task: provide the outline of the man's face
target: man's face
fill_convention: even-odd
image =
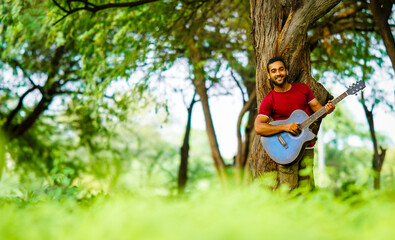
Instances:
[[[275,61],[277,62],[274,62],[269,65],[269,70],[268,77],[273,84],[280,87],[283,86],[286,81],[286,77],[288,76],[288,72],[285,68],[284,64],[280,61]]]

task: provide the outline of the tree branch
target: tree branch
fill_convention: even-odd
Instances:
[[[315,23],[318,19],[322,17],[338,4],[341,0],[311,0],[305,6],[302,12],[305,16],[311,16],[307,19],[309,20],[308,24],[310,25]],[[305,19],[307,18],[303,18],[301,19]]]
[[[241,167],[242,146],[241,131],[241,125],[242,119],[244,115],[255,101],[256,101],[256,90],[254,89],[247,103],[246,102],[240,113],[238,118],[237,125],[237,135],[238,147],[238,151],[236,157],[236,161],[235,163],[237,167]]]
[[[3,126],[3,128],[4,132],[8,132],[11,125],[12,120],[13,120],[16,115],[21,109],[23,107],[23,103],[24,99],[28,94],[37,89],[37,86],[33,86],[33,87],[26,91],[19,99],[17,106],[11,111],[7,117],[6,121]]]
[[[82,79],[80,78],[69,78],[69,79],[61,81],[59,83],[60,86],[64,86],[66,83],[71,82],[76,82]]]
[[[57,92],[61,84],[57,81],[53,81],[59,70],[60,60],[62,56],[66,51],[65,46],[59,46],[56,50],[50,62],[52,67],[47,73],[47,80],[44,87],[42,87],[42,97],[38,104],[34,108],[21,122],[16,124],[12,126],[11,122],[16,114],[19,112],[23,105],[23,98],[27,96],[27,94],[31,92],[35,89],[39,88],[39,86],[35,86],[24,93],[20,99],[17,107],[10,114],[7,120],[6,124],[3,125],[3,130],[7,133],[9,140],[20,136],[28,130],[35,122],[43,112],[47,109],[49,105],[52,101],[55,93]]]
[[[43,95],[41,100],[40,101],[31,113],[20,123],[14,126],[10,129],[6,129],[10,139],[12,139],[20,136],[30,128],[42,113],[43,112],[47,109],[52,99],[47,96]]]
[[[53,24],[54,25],[55,25],[70,15],[79,11],[88,11],[94,13],[95,13],[101,10],[112,8],[126,8],[124,7],[130,8],[158,1],[159,0],[141,0],[133,2],[117,3],[110,3],[99,5],[95,5],[86,0],[82,1],[83,0],[68,0],[67,2],[69,7],[69,11],[60,5],[57,1],[58,0],[52,0],[54,4],[64,12],[67,13]],[[86,4],[82,7],[78,7],[72,8],[71,3],[72,2],[82,3]]]
[[[374,20],[378,27],[378,31],[382,38],[387,51],[388,56],[390,57],[391,61],[394,70],[395,72],[395,40],[390,27],[388,23],[388,20],[390,16],[393,3],[387,0],[382,2],[375,0],[371,0],[370,3],[370,8],[373,14],[373,16]]]
[[[323,39],[332,35],[340,33],[348,30],[365,31],[374,31],[375,24],[371,23],[367,23],[366,20],[358,21],[356,18],[357,14],[363,10],[368,8],[367,4],[361,3],[363,4],[357,4],[351,7],[344,4],[339,5],[337,8],[340,11],[335,11],[323,20],[323,21],[312,26],[314,30],[308,41],[310,45],[312,50],[315,48],[319,40]],[[341,10],[345,8],[345,10]]]
[[[61,6],[56,0],[52,0],[55,5],[63,11],[67,13],[68,11]]]
[[[244,89],[243,91],[242,87],[239,82],[236,78],[232,69],[230,72],[233,79],[236,83],[238,87],[241,92],[243,100],[243,103],[246,103],[245,98],[244,94],[245,95]]]
[[[70,90],[60,91],[60,90],[53,93],[55,95],[70,94],[76,95],[81,94],[83,94],[83,92],[75,91],[68,91]]]
[[[35,82],[31,79],[30,75],[26,72],[22,66],[17,60],[13,59],[11,59],[11,61],[14,65],[15,63],[15,68],[17,67],[22,70],[23,75],[27,78],[34,88],[35,89],[39,89],[40,92],[43,93],[43,88],[40,86],[35,84]]]

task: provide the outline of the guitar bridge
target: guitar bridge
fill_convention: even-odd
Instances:
[[[282,146],[286,149],[288,148],[288,146],[284,139],[283,138],[280,134],[277,134],[277,137]]]

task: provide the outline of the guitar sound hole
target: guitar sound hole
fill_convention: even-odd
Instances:
[[[291,133],[292,136],[296,137],[300,135],[301,133],[301,131],[299,131],[295,134]]]
[[[288,136],[293,139],[300,139],[302,136],[303,131],[304,133],[304,129],[300,131],[296,134],[291,134],[291,132]]]

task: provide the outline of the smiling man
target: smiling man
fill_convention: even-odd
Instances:
[[[269,122],[270,117],[274,120],[286,120],[293,112],[298,109],[302,110],[310,116],[313,112],[317,111],[323,107],[314,96],[310,88],[305,83],[290,83],[288,77],[288,70],[284,61],[281,57],[276,57],[269,60],[267,66],[268,78],[274,87],[262,101],[259,110],[258,115],[255,121],[255,130],[257,134],[265,136],[273,135],[285,131],[295,135],[299,134],[300,130],[300,124],[296,122],[279,125],[270,125]],[[298,161],[289,165],[279,165],[279,174],[280,184],[288,184],[291,190],[299,186],[305,186],[310,188],[314,188],[313,170],[314,148],[314,144],[310,144],[306,149],[302,158]],[[332,113],[336,106],[329,101],[325,106],[326,114]]]

